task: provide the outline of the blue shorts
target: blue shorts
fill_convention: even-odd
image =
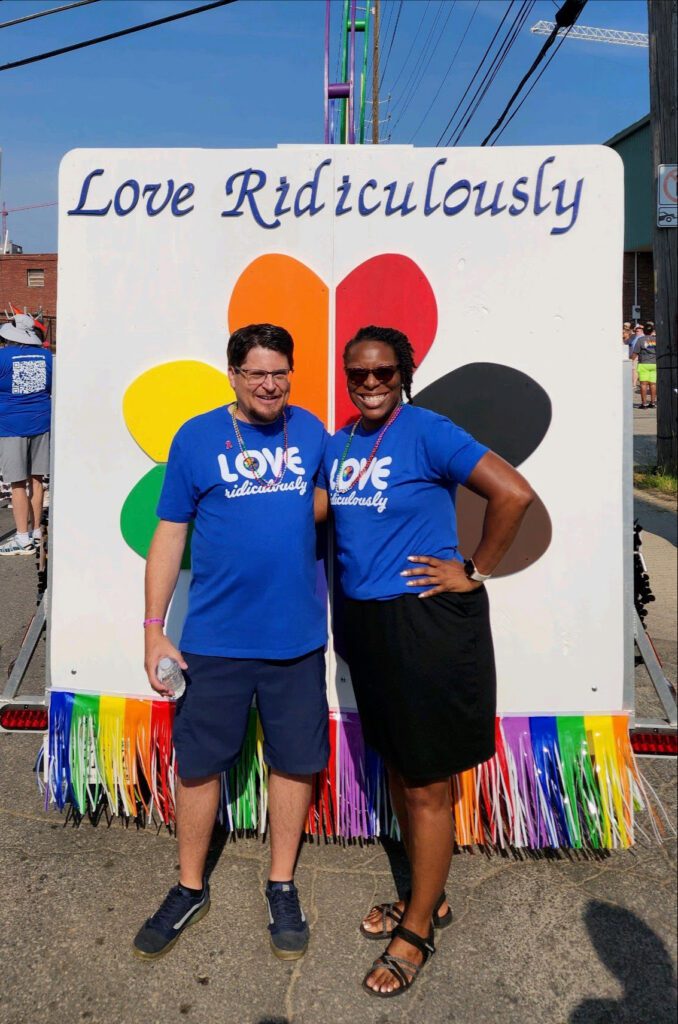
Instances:
[[[173,733],[179,778],[197,779],[229,770],[238,760],[246,733],[252,699],[254,695],[264,734],[264,758],[267,765],[282,772],[297,775],[314,774],[326,766],[329,756],[328,708],[326,690],[324,650],[318,649],[308,654],[289,660],[238,659],[182,652],[187,663],[185,695],[177,702]]]

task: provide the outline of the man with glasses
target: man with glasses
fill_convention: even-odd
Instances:
[[[172,693],[157,676],[158,663],[163,656],[174,659],[185,673],[186,691],[177,703],[173,734],[177,766],[177,829],[181,875],[155,914],[146,921],[133,941],[136,955],[153,960],[170,950],[185,928],[206,914],[210,900],[205,864],[220,797],[220,775],[238,762],[254,695],[264,734],[264,758],[269,768],[269,808],[271,864],[266,892],[271,946],[276,957],[292,960],[304,955],[310,935],[293,879],[295,863],[310,800],[313,774],[325,767],[329,754],[325,669],[326,617],[324,600],[316,593],[314,490],[327,436],[321,421],[303,409],[289,405],[294,342],[285,328],[263,323],[242,328],[232,333],[227,348],[229,378],[237,399],[233,403],[189,420],[174,437],[157,514],[160,520],[148,555],[146,577],[145,666],[151,687],[163,696]],[[164,633],[164,620],[178,577],[190,523],[193,527],[191,542],[192,575],[187,615],[178,651]]]

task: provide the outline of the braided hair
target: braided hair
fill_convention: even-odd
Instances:
[[[401,385],[408,402],[412,402],[411,390],[414,371],[417,365],[414,360],[414,350],[406,335],[395,328],[374,326],[366,326],[359,329],[353,338],[348,341],[344,349],[343,355],[344,365],[346,363],[350,349],[356,344],[366,341],[375,341],[388,345],[393,350],[401,377]]]

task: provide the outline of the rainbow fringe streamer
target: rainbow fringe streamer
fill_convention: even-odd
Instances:
[[[630,847],[634,841],[636,811],[647,809],[654,835],[661,839],[662,819],[648,799],[630,744],[627,715],[607,716],[525,717],[508,715],[496,720],[496,755],[488,762],[452,777],[452,800],[458,844],[537,850],[565,848],[603,850]],[[175,769],[172,736],[173,705],[168,702],[53,691],[51,695],[48,752],[45,768],[45,803],[63,811],[69,804],[78,816],[90,815],[96,820],[101,812],[147,822],[174,823]],[[368,839],[398,834],[381,759],[365,745],[356,713],[335,711],[330,714],[330,758],[327,768],[317,776],[306,828],[308,835],[347,839]],[[221,824],[234,833],[265,832],[267,819],[267,769],[263,760],[263,738],[256,712],[252,710],[240,763],[222,776]]]

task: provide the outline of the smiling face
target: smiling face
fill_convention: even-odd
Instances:
[[[401,376],[396,355],[391,346],[385,343],[366,339],[351,345],[346,354],[344,367],[347,375],[347,385],[350,398],[361,414],[364,426],[369,429],[381,426],[388,418],[401,400]]]
[[[242,365],[228,368],[229,380],[235,392],[238,409],[237,417],[252,424],[268,424],[274,422],[281,414],[289,399],[290,391],[290,366],[286,356],[271,349],[256,346],[250,349]]]

